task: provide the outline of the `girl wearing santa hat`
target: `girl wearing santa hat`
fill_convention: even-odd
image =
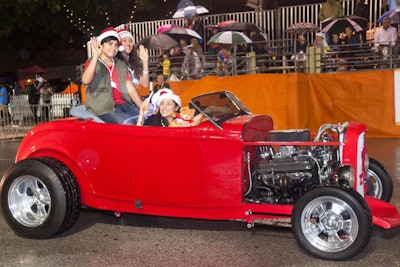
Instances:
[[[143,87],[149,87],[149,73],[148,60],[149,58],[148,51],[142,44],[136,49],[134,49],[134,45],[135,45],[133,36],[129,30],[125,28],[117,30],[121,40],[117,57],[125,62],[128,68],[134,86],[138,89],[139,84]],[[140,60],[142,63],[142,67],[143,71],[140,74]]]

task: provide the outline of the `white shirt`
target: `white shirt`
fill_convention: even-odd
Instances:
[[[374,35],[374,43],[375,47],[376,47],[383,44],[384,45],[392,45],[392,46],[396,44],[397,36],[397,31],[395,27],[389,26],[390,27],[386,30],[382,27],[381,27],[378,29],[376,31]]]

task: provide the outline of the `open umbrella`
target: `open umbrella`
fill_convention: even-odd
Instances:
[[[178,27],[183,27],[175,24],[166,24],[164,25],[163,25],[157,28],[156,32],[158,33],[156,34],[160,34],[170,30],[173,28]]]
[[[193,30],[179,26],[180,27],[174,27],[169,30],[163,32],[163,34],[169,35],[170,36],[176,40],[178,40],[178,41],[182,38],[189,39],[193,38],[197,38],[198,40],[202,41],[202,37],[196,32]]]
[[[394,24],[399,24],[400,22],[400,8],[397,8],[393,10],[390,10],[381,15],[381,16],[377,21],[378,23],[382,23],[383,19],[389,17],[391,19],[391,23]]]
[[[209,12],[205,7],[201,6],[186,6],[188,7],[181,8],[176,11],[173,16],[173,18],[191,18],[196,15],[201,14],[207,13]]]
[[[31,66],[27,68],[20,70],[20,72],[28,74],[31,74],[42,73],[46,72],[45,69],[44,69],[37,65],[32,65],[34,66]]]
[[[218,28],[222,28],[230,24],[238,22],[235,20],[226,20],[228,21],[223,21],[217,24]]]
[[[351,27],[357,32],[363,31],[367,26],[367,20],[364,18],[357,16],[346,16],[342,17],[335,17],[329,18],[323,21],[322,20],[322,24],[323,30],[322,28],[321,32],[328,33],[339,33],[344,31],[346,27]]]
[[[192,1],[188,0],[182,0],[178,3],[177,8],[177,9],[186,8],[184,7],[190,6],[194,6],[194,3]]]
[[[234,48],[234,52],[233,69],[236,70],[236,58],[237,46],[238,44],[251,43],[252,41],[251,39],[244,34],[240,32],[234,31],[224,31],[216,34],[210,38],[209,43],[228,44],[232,44]]]
[[[304,22],[299,22],[301,23],[296,23],[289,26],[286,30],[287,33],[292,34],[303,34],[317,32],[320,30],[318,26],[312,23]]]
[[[221,27],[220,26],[220,31],[231,31],[250,32],[261,32],[261,30],[256,24],[245,22],[233,22]]]
[[[156,34],[158,35],[154,35],[148,36],[140,40],[139,41],[135,46],[144,45],[146,48],[151,49],[157,49],[166,50],[171,48],[177,45],[178,43],[176,40],[169,36],[164,34]]]
[[[210,43],[229,44],[236,44],[251,43],[252,41],[251,39],[244,34],[240,32],[234,31],[224,31],[218,33],[211,37],[209,41]]]

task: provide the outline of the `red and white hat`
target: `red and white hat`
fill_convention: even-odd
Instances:
[[[118,33],[121,39],[125,37],[127,37],[131,38],[134,43],[134,39],[132,33],[126,28],[122,28],[118,30]]]
[[[182,106],[181,100],[179,96],[178,96],[173,93],[168,92],[160,94],[159,98],[157,99],[157,103],[156,103],[158,107],[159,107],[163,99],[169,99],[173,101],[180,107]]]
[[[118,33],[121,39],[119,49],[120,52],[123,52],[125,48],[124,47],[123,45],[122,47],[122,38],[127,37],[129,37],[132,41],[133,43],[134,41],[134,40],[133,36],[129,30],[125,28],[122,28],[118,30]]]
[[[151,104],[155,106],[157,105],[158,100],[160,96],[161,95],[167,93],[173,93],[172,89],[164,88],[159,90],[155,93],[154,93],[151,99]]]
[[[102,40],[108,37],[113,37],[117,38],[118,42],[120,42],[120,37],[117,31],[113,27],[109,27],[105,29],[101,32],[101,33],[97,38],[97,40],[100,44],[102,41]]]

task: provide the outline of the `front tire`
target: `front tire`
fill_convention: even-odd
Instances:
[[[378,161],[370,157],[369,162],[369,166],[367,171],[366,184],[367,188],[366,195],[383,200],[387,202],[390,202],[392,196],[393,188],[393,183],[389,174],[383,165]]]
[[[295,205],[292,215],[292,226],[294,234],[300,246],[307,252],[315,257],[328,260],[344,260],[353,258],[357,255],[364,249],[368,242],[372,231],[372,217],[368,206],[365,201],[358,193],[351,189],[347,190],[335,187],[325,187],[321,188],[316,188],[304,194]]]
[[[8,169],[2,178],[0,183],[1,201],[1,206],[4,218],[8,224],[17,235],[27,238],[38,239],[48,238],[61,233],[67,230],[75,223],[78,218],[80,210],[80,196],[78,184],[72,172],[62,163],[54,159],[43,157],[26,159],[16,163]]]

